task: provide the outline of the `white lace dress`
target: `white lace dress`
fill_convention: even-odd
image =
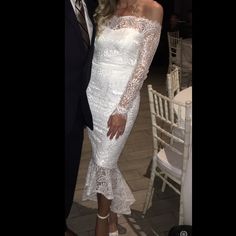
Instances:
[[[140,89],[147,76],[148,71],[159,42],[161,30],[161,26],[158,22],[135,16],[114,16],[107,22],[99,36],[95,38],[95,46],[90,83],[87,89],[87,95],[93,118],[94,130],[88,129],[88,133],[92,146],[92,158],[89,165],[83,196],[83,200],[96,200],[96,194],[101,193],[108,199],[112,199],[111,210],[119,214],[130,214],[130,206],[135,200],[117,165],[117,162],[135,121],[139,109],[140,97]],[[124,134],[117,139],[113,138],[111,141],[107,136],[108,129],[107,124],[109,118],[112,113],[121,113],[127,116],[127,121]]]

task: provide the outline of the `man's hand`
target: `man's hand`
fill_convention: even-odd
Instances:
[[[121,134],[122,135],[124,133],[126,122],[126,116],[125,116],[121,114],[114,114],[110,116],[107,124],[109,129],[107,135],[112,140],[115,135],[115,137],[117,140]]]

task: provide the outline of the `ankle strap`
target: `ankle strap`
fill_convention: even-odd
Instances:
[[[110,215],[109,213],[108,215],[103,217],[104,216],[100,216],[98,213],[97,216],[98,218],[103,220],[108,218]]]

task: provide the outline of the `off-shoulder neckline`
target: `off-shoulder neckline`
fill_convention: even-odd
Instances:
[[[120,15],[114,15],[110,18],[118,18],[116,19],[123,18],[135,18],[139,19],[144,20],[152,24],[155,24],[161,27],[163,26],[157,21],[149,19],[143,16],[128,15],[118,16]]]

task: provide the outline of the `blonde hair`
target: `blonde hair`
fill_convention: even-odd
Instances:
[[[95,21],[97,26],[97,33],[101,32],[102,25],[115,13],[117,5],[118,0],[98,0],[98,6],[95,11],[94,18]]]

